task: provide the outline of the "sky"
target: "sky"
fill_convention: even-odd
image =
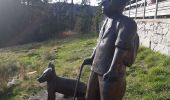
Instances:
[[[97,3],[97,0],[90,0],[91,4],[91,5],[95,6],[99,5]],[[74,5],[75,4],[81,3],[82,0],[73,0],[74,1]],[[53,2],[58,1],[60,0],[53,0]],[[71,2],[71,0],[68,0],[68,2]],[[59,1],[63,1],[65,0],[61,0]]]

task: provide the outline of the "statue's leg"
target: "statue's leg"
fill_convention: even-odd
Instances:
[[[100,90],[101,100],[122,100],[125,93],[126,87],[126,70],[125,66],[120,66],[119,71],[119,78],[117,80],[108,82],[109,81],[104,81],[102,76],[99,76],[99,80]]]
[[[100,96],[99,87],[98,75],[94,72],[92,71],[90,76],[89,79],[89,80],[86,93],[86,100],[100,100]]]

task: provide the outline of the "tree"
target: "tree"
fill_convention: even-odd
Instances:
[[[100,7],[99,5],[96,9],[96,14],[97,15],[93,16],[92,23],[92,27],[91,25],[92,29],[92,32],[99,33],[100,28],[102,23],[102,21],[104,17],[102,13],[101,5]]]
[[[90,5],[90,0],[82,0],[81,4],[84,5]]]
[[[93,8],[90,8],[90,6],[82,6],[78,16],[76,17],[77,21],[76,19],[75,29],[74,27],[75,31],[76,31],[80,33],[90,33],[92,29],[92,19],[94,15],[92,14],[93,13],[88,10]]]

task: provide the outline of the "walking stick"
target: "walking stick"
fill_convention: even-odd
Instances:
[[[75,99],[77,92],[78,87],[80,80],[81,75],[83,68],[84,64],[82,64],[80,68],[79,75],[77,76],[77,80],[75,89],[74,93],[73,100],[75,100]]]

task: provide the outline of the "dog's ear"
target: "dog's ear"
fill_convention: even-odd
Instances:
[[[55,69],[54,63],[53,65],[52,62],[49,62],[48,67],[48,68],[52,68],[53,72]]]
[[[49,62],[48,67],[49,68],[51,68],[52,62]]]

